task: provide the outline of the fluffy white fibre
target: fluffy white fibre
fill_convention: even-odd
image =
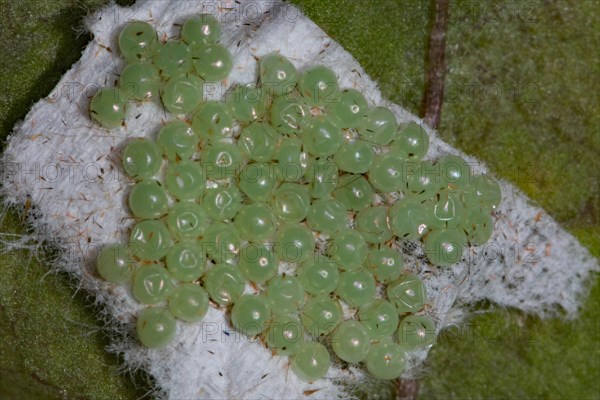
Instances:
[[[423,122],[399,106],[387,103],[374,83],[352,56],[294,7],[274,1],[230,2],[166,1],[140,1],[128,9],[113,5],[90,17],[87,24],[94,37],[79,60],[48,97],[36,103],[23,122],[16,127],[3,156],[4,171],[2,193],[10,204],[23,204],[29,196],[36,213],[31,222],[40,240],[51,241],[63,250],[60,267],[76,276],[83,287],[95,294],[105,309],[107,321],[116,334],[111,351],[123,352],[127,365],[133,368],[142,367],[152,374],[165,397],[173,399],[212,398],[346,398],[350,389],[364,377],[361,370],[332,367],[326,378],[310,384],[300,381],[288,370],[286,358],[274,356],[259,343],[252,343],[230,329],[222,312],[212,307],[201,325],[178,323],[178,334],[172,345],[163,350],[149,350],[139,346],[132,335],[135,316],[140,308],[127,288],[105,283],[95,274],[93,261],[98,247],[116,241],[124,241],[133,222],[125,202],[131,182],[120,169],[120,151],[127,138],[142,136],[154,138],[162,122],[171,118],[159,105],[151,103],[135,106],[124,128],[107,131],[90,122],[87,113],[89,98],[99,87],[114,84],[124,63],[117,55],[116,36],[123,24],[130,20],[145,20],[153,25],[164,39],[179,35],[178,24],[197,12],[211,12],[223,20],[224,42],[235,56],[234,69],[227,84],[253,82],[256,78],[256,56],[278,50],[301,69],[306,65],[325,64],[338,74],[341,87],[353,87],[363,92],[372,105],[385,105],[394,111],[399,121]],[[591,271],[598,269],[597,261],[569,234],[518,190],[502,181],[503,201],[495,216],[495,233],[488,245],[469,249],[465,260],[450,269],[433,268],[423,256],[420,245],[400,243],[407,268],[420,275],[427,287],[431,303],[426,311],[436,319],[438,330],[461,319],[466,305],[485,300],[544,316],[576,313],[580,298],[584,294]],[[462,154],[440,140],[436,133],[427,128],[432,143],[427,157],[433,159],[446,154]],[[424,350],[411,354],[406,377],[412,376],[428,353]],[[485,172],[485,166],[466,156],[478,172]],[[209,98],[220,98],[225,88],[215,88]]]

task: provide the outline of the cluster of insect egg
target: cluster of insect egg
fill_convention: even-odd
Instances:
[[[131,282],[133,297],[148,307],[138,315],[137,330],[141,343],[149,347],[165,347],[175,335],[175,318],[188,322],[199,322],[208,310],[209,300],[229,310],[232,324],[247,336],[260,336],[267,347],[277,354],[291,356],[291,368],[300,378],[311,381],[326,375],[330,362],[329,344],[337,357],[349,363],[363,362],[374,377],[389,379],[399,376],[405,368],[405,351],[418,346],[429,346],[435,339],[435,326],[430,317],[418,314],[428,298],[420,278],[403,270],[403,256],[390,245],[397,240],[424,238],[425,254],[434,265],[447,266],[461,259],[464,244],[487,242],[493,226],[490,213],[500,200],[499,186],[484,176],[471,176],[469,166],[461,158],[452,156],[433,162],[421,160],[430,146],[426,132],[416,124],[399,127],[393,113],[385,107],[370,108],[361,92],[353,89],[340,90],[334,72],[323,66],[312,66],[299,73],[290,61],[274,52],[259,58],[260,86],[239,85],[230,91],[223,102],[202,101],[203,82],[225,80],[232,67],[232,57],[226,48],[218,44],[220,29],[216,18],[203,14],[182,24],[181,40],[158,43],[155,30],[145,22],[130,22],[119,35],[119,48],[128,63],[121,73],[118,87],[101,90],[90,103],[90,117],[106,127],[118,127],[124,122],[127,102],[160,99],[167,110],[180,118],[162,126],[155,141],[142,138],[132,139],[122,152],[123,169],[137,181],[128,197],[129,208],[138,221],[132,229],[128,246],[116,244],[103,248],[98,257],[98,271],[106,280],[117,283]],[[356,318],[344,321],[342,303],[355,312]],[[167,163],[162,183],[156,180],[165,158]],[[323,249],[316,246],[318,236],[327,239]],[[393,203],[390,192],[400,193],[401,198]],[[257,294],[243,294],[247,286]]]

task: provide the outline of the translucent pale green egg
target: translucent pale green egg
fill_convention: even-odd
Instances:
[[[374,199],[374,193],[373,189],[367,180],[362,175],[354,174],[345,174],[340,177],[339,182],[336,188],[333,192],[333,197],[344,205],[348,210],[359,211],[364,209],[371,205]]]
[[[413,313],[419,311],[425,303],[427,299],[426,289],[421,280],[416,275],[408,274],[389,284],[387,290],[387,295],[389,300],[396,308],[399,313],[411,312]]]
[[[406,355],[403,347],[395,343],[390,339],[383,339],[372,343],[367,357],[365,362],[368,372],[376,378],[381,379],[393,379],[397,378],[403,373],[406,368]]]
[[[274,191],[271,203],[275,215],[280,219],[287,222],[299,222],[305,219],[310,205],[310,196],[307,189],[302,185],[294,183],[283,183]]]
[[[427,232],[428,226],[428,218],[425,206],[419,203],[405,200],[399,200],[390,208],[390,225],[394,234],[401,239],[413,239],[418,238]]]
[[[165,191],[157,181],[153,180],[139,182],[133,186],[128,197],[128,202],[130,210],[135,217],[143,219],[149,219],[158,218],[166,213],[168,209],[168,199]]]
[[[267,322],[270,317],[271,313],[270,307],[267,300],[263,296],[246,294],[239,297],[234,304],[231,313],[231,317],[232,323],[236,330],[248,336],[255,336],[264,331],[267,325]]]
[[[270,208],[264,203],[256,202],[251,204],[245,205],[239,211],[234,220],[235,226],[239,233],[241,238],[250,241],[262,241],[270,239],[274,234],[276,230],[276,220],[274,215]]]
[[[437,163],[439,164],[441,177],[450,188],[462,188],[468,184],[472,179],[471,170],[470,166],[462,157],[451,155],[441,158]]]
[[[301,319],[305,328],[311,335],[315,336],[326,335],[332,332],[343,320],[343,315],[341,307],[338,301],[327,296],[318,296],[309,300],[302,309],[301,314]]]
[[[97,270],[101,277],[107,281],[113,283],[122,283],[130,279],[130,277],[136,264],[131,255],[131,249],[122,244],[112,244],[105,247],[98,253],[97,260]]]
[[[372,275],[364,269],[357,270],[341,272],[338,286],[336,289],[336,294],[349,305],[352,307],[360,307],[366,304],[372,300],[375,294],[376,288],[376,282]]]
[[[374,275],[377,280],[381,282],[389,282],[398,279],[404,270],[404,265],[402,255],[397,251],[387,246],[381,246],[370,250],[367,259],[366,266]]]
[[[354,270],[360,268],[366,259],[368,251],[367,243],[361,234],[355,230],[349,229],[343,229],[331,238],[327,251],[327,254],[338,263],[339,267],[343,270]]]
[[[336,263],[330,259],[321,256],[318,260],[310,259],[306,261],[298,268],[296,273],[306,292],[313,295],[319,295],[328,294],[334,291],[338,284],[339,278],[339,271]]]
[[[278,260],[275,254],[263,244],[257,243],[248,243],[241,248],[238,266],[243,275],[250,281],[261,284],[274,277],[278,271]]]
[[[230,72],[233,66],[233,59],[231,53],[224,47],[218,44],[209,44],[195,48],[192,56],[194,69],[199,76],[206,81],[213,82],[217,82],[226,79]]]
[[[118,39],[119,49],[124,58],[129,62],[145,60],[151,59],[158,44],[157,36],[153,27],[148,23],[140,21],[135,21],[127,24],[121,31]]]
[[[309,104],[315,105],[320,104],[337,103],[339,100],[339,88],[336,75],[331,69],[321,65],[318,65],[309,67],[302,72],[299,79],[298,84],[299,91]]]
[[[268,281],[266,291],[266,295],[273,313],[287,315],[297,310],[304,301],[305,295],[304,289],[300,281],[294,276],[284,274],[282,275],[276,276]]]
[[[359,126],[362,121],[368,114],[368,105],[366,99],[358,90],[352,89],[345,89],[340,92],[339,97],[339,102],[336,102],[327,104],[327,109],[329,113],[334,113],[341,123],[342,128],[355,128]]]
[[[393,236],[389,225],[388,216],[388,207],[384,206],[376,206],[374,207],[369,207],[359,212],[355,219],[356,228],[362,235],[367,242],[375,244],[380,244],[389,241]]]
[[[428,234],[424,241],[425,252],[429,261],[435,265],[442,266],[449,266],[458,262],[462,259],[463,249],[466,243],[466,237],[464,233],[454,229],[445,229],[441,230],[434,230]]]
[[[391,144],[390,151],[396,154],[403,159],[420,160],[426,155],[429,147],[429,138],[424,128],[413,122],[411,122],[401,130],[397,136]]]
[[[275,165],[266,163],[249,163],[240,172],[238,176],[238,184],[240,189],[245,193],[247,197],[253,201],[267,201],[270,197],[276,185],[276,169]]]
[[[486,243],[490,239],[493,232],[494,222],[488,211],[485,211],[477,208],[475,209],[469,209],[466,213],[465,218],[457,228],[457,229],[462,230],[466,233],[469,243],[473,245],[481,245]]]
[[[354,363],[360,362],[366,358],[369,352],[370,346],[370,337],[367,330],[361,322],[350,320],[348,320],[341,323],[333,334],[331,340],[332,349],[339,358],[347,362]]]
[[[444,190],[443,190],[430,202],[428,202],[426,207],[428,220],[428,226],[432,229],[436,229],[451,228],[455,227],[464,220],[465,210],[463,203],[458,194]]]
[[[240,248],[241,240],[238,232],[232,224],[219,223],[212,223],[206,230],[203,239],[203,244],[208,257],[219,263],[233,263],[237,257]]]
[[[325,117],[318,117],[313,119],[309,125],[302,131],[302,139],[304,147],[309,153],[317,157],[325,157],[336,153],[342,144],[343,140],[341,129],[329,119]]]
[[[274,244],[276,253],[279,257],[281,259],[288,262],[301,262],[312,256],[314,252],[315,239],[310,229],[303,225],[297,224],[287,224],[282,226],[281,226],[276,235]]]
[[[296,352],[300,344],[304,342],[304,329],[300,321],[295,317],[287,315],[277,315],[268,324],[268,329],[264,335],[264,339],[269,349],[279,355],[290,355]]]
[[[435,324],[431,317],[423,315],[424,316],[410,315],[403,318],[398,329],[398,341],[401,346],[407,349],[431,345],[435,342],[436,334]]]
[[[387,155],[377,156],[372,166],[369,171],[368,176],[369,181],[374,188],[382,192],[393,192],[403,189],[407,182],[406,173],[406,166],[402,159],[393,154],[385,154]]]
[[[212,14],[202,14],[190,18],[182,25],[181,35],[181,39],[186,43],[192,47],[198,47],[207,44],[216,42],[220,39],[221,33],[221,28],[218,20]]]
[[[144,260],[155,261],[166,255],[167,252],[171,246],[171,235],[166,225],[162,221],[154,220],[145,220],[138,223],[132,228],[129,241],[131,247],[134,255]]]
[[[273,52],[259,58],[259,70],[261,85],[267,90],[269,94],[273,94],[279,96],[290,92],[295,86],[298,80],[298,74],[296,69],[292,63],[285,57],[277,53]]]
[[[268,124],[263,122],[255,122],[243,129],[238,140],[238,146],[244,155],[251,160],[261,162],[268,162],[272,160],[275,153],[275,149],[279,134],[275,129]]]
[[[406,194],[411,196],[417,200],[423,200],[431,198],[436,193],[446,185],[440,174],[440,168],[439,164],[434,164],[429,161],[425,161],[415,164],[408,164],[408,167],[416,167],[413,172],[408,174]]]
[[[204,82],[196,76],[191,74],[185,74],[172,77],[163,85],[161,92],[161,97],[162,103],[169,112],[176,115],[182,115],[190,113],[200,105],[203,97],[202,91]]]
[[[172,292],[174,288],[170,276],[165,268],[159,264],[153,264],[149,265],[142,265],[135,271],[133,282],[133,295],[139,303],[148,304],[155,304],[166,300]]]
[[[290,181],[295,182],[300,180],[306,173],[311,161],[307,153],[303,151],[301,142],[299,140],[285,139],[280,142],[276,151],[275,157],[278,162],[276,171],[278,179],[285,181]]]
[[[283,134],[294,135],[299,134],[302,128],[303,128],[308,124],[310,117],[310,110],[307,104],[301,99],[288,98],[288,96],[280,96],[282,97],[275,98],[271,106],[270,115],[270,123],[277,131]]]
[[[152,99],[157,97],[161,81],[159,72],[152,64],[145,62],[131,62],[122,71],[119,80],[119,86],[124,92],[127,99],[139,100],[139,101]]]
[[[238,147],[232,144],[224,143],[215,143],[203,149],[202,158],[202,166],[206,176],[210,179],[215,180],[222,180],[232,178],[234,178],[242,167],[243,158]]]
[[[318,199],[313,202],[307,214],[307,223],[310,228],[328,235],[330,235],[343,228],[348,224],[348,214],[343,204],[336,200],[332,199]]]
[[[244,278],[237,267],[229,264],[217,264],[207,271],[203,278],[204,287],[208,293],[212,301],[222,306],[233,304],[243,292],[245,286],[245,282]]]
[[[197,280],[201,277],[205,270],[206,259],[202,245],[195,241],[182,241],[174,245],[168,252],[165,259],[166,266],[168,271],[172,277],[182,282],[192,282]]]
[[[223,220],[234,218],[242,206],[242,194],[237,187],[233,186],[226,187],[218,186],[219,187],[207,189],[203,197],[203,206],[208,215],[213,219],[222,221]]]
[[[479,175],[474,177],[470,183],[465,188],[463,194],[463,199],[468,206],[480,207],[480,208],[491,211],[499,205],[501,200],[501,189],[498,183],[491,178],[485,175]]]
[[[198,238],[203,234],[209,225],[210,221],[206,212],[202,206],[192,201],[184,201],[176,204],[169,209],[167,217],[167,225],[173,236],[180,238]]]
[[[89,109],[91,118],[106,128],[110,129],[120,127],[124,122],[126,111],[126,100],[125,96],[126,92],[118,88],[111,87],[107,88],[101,89],[95,94],[90,103]]]
[[[197,284],[193,283],[184,283],[175,288],[168,301],[168,306],[171,313],[178,319],[188,322],[197,322],[202,320],[208,309],[209,301],[207,292]]]
[[[358,317],[368,332],[371,338],[376,339],[382,339],[391,336],[396,330],[398,326],[399,320],[398,312],[394,306],[390,302],[380,299],[374,299],[359,309]]]
[[[187,74],[192,70],[192,53],[189,47],[185,43],[177,41],[169,41],[162,44],[158,45],[153,59],[154,64],[164,78],[170,78]]]
[[[159,131],[156,142],[169,161],[175,161],[179,159],[186,160],[190,158],[196,152],[199,140],[193,128],[183,121],[176,120],[165,124]]]
[[[329,368],[330,362],[330,356],[325,346],[317,342],[305,342],[300,343],[295,353],[291,358],[291,367],[293,372],[301,379],[305,381],[312,382],[325,376]]]
[[[246,124],[263,118],[267,110],[270,99],[266,91],[261,87],[257,87],[253,85],[240,85],[227,94],[227,102],[229,105],[235,118],[242,123]]]
[[[309,182],[309,189],[311,197],[319,199],[328,197],[338,184],[339,180],[339,173],[337,165],[333,162],[324,158],[320,158],[312,162],[306,174],[306,176]]]
[[[195,114],[192,120],[192,125],[200,137],[211,142],[216,142],[229,137],[233,134],[234,119],[230,107],[226,103],[214,101],[208,101],[203,103]]]
[[[176,164],[170,164],[166,171],[165,180],[166,188],[170,194],[181,200],[195,199],[203,194],[206,186],[206,180],[200,163],[195,161],[182,161]]]
[[[354,173],[367,173],[373,164],[375,157],[372,145],[361,140],[353,140],[342,144],[339,150],[334,155],[334,160],[340,170],[342,171]]]
[[[143,345],[149,348],[160,348],[164,347],[172,341],[175,336],[176,330],[176,322],[174,317],[167,309],[160,307],[154,308],[145,308],[138,316],[136,325],[138,338]]]
[[[396,135],[397,125],[395,115],[388,109],[384,107],[376,107],[368,111],[367,117],[363,119],[358,127],[358,132],[361,138],[374,145],[388,145]]]
[[[125,147],[122,153],[122,162],[124,171],[130,176],[138,179],[149,178],[155,175],[159,170],[162,164],[162,157],[160,149],[153,141],[143,138],[135,138]]]

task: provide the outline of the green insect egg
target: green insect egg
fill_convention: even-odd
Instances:
[[[494,210],[500,204],[501,198],[501,188],[497,181],[485,175],[480,175],[473,177],[472,181],[468,183],[464,189],[462,197],[465,203],[469,207],[478,207],[490,211]]]
[[[129,280],[136,265],[135,260],[130,256],[131,249],[122,244],[112,244],[105,247],[98,253],[97,260],[97,270],[101,277],[107,281],[113,283],[123,283]]]
[[[450,189],[463,188],[472,180],[471,167],[462,157],[451,155],[443,157],[437,161],[440,167],[441,179],[447,184]]]
[[[389,219],[391,228],[394,234],[400,239],[415,239],[421,237],[427,232],[429,220],[425,206],[417,202],[404,200],[399,200],[390,208]]]
[[[365,240],[361,234],[355,230],[349,229],[343,229],[331,238],[328,246],[327,253],[332,259],[336,261],[342,270],[354,270],[360,268],[366,259],[368,251],[368,246]]]
[[[449,266],[458,262],[462,259],[463,249],[466,244],[466,237],[464,233],[454,229],[444,229],[440,230],[434,230],[428,234],[424,241],[425,252],[429,261],[435,265],[442,266]]]
[[[339,179],[338,185],[332,193],[334,198],[339,201],[345,206],[347,210],[356,211],[360,211],[370,206],[374,199],[374,192],[372,187],[366,179],[362,175],[356,174],[344,174]]]
[[[429,136],[423,127],[413,122],[411,122],[400,130],[399,134],[395,138],[390,147],[390,152],[404,159],[416,161],[422,159],[427,153],[429,146]]]
[[[233,58],[230,52],[225,47],[218,44],[208,44],[206,45],[194,48],[193,55],[193,66],[196,73],[199,76],[204,80],[210,82],[218,82],[227,78],[233,66]]]
[[[167,217],[167,225],[173,236],[184,239],[187,238],[191,239],[200,237],[205,231],[209,225],[210,221],[206,212],[202,206],[192,201],[185,201],[177,203],[169,209]]]
[[[187,124],[181,121],[174,121],[167,124],[160,129],[156,142],[159,148],[166,157],[171,161],[176,161],[182,159],[188,159],[195,153],[198,140],[194,133],[193,129]]]
[[[310,119],[310,109],[303,99],[289,98],[286,96],[282,96],[274,99],[270,111],[270,123],[279,133],[290,135],[298,135],[305,126],[307,126]]]
[[[403,373],[406,368],[406,354],[404,348],[390,339],[382,339],[372,343],[367,357],[365,361],[366,366],[369,373],[376,378],[381,379],[393,379],[397,378]]]
[[[362,235],[367,242],[374,244],[380,244],[389,241],[393,236],[389,225],[388,214],[388,206],[375,206],[373,207],[369,207],[359,212],[355,220],[356,228]]]
[[[369,352],[371,339],[366,328],[365,328],[361,322],[350,320],[348,320],[341,323],[331,337],[331,343],[333,350],[338,357],[343,360],[350,363],[356,363],[365,359]]]
[[[431,345],[435,342],[436,334],[435,324],[431,317],[427,316],[408,315],[401,320],[398,332],[398,341],[400,345],[407,349],[409,349]]]
[[[359,174],[366,173],[373,165],[375,158],[375,154],[372,145],[362,140],[354,140],[352,141],[345,141],[334,155],[334,160],[340,170],[342,171]]]
[[[264,335],[264,339],[266,344],[269,349],[279,355],[290,355],[295,354],[297,350],[304,341],[304,329],[299,319],[288,315],[276,315],[272,320],[268,322],[268,328]]]
[[[274,215],[270,208],[265,203],[258,202],[242,206],[242,207],[236,216],[234,222],[236,228],[240,234],[241,238],[252,242],[268,240],[273,236],[276,230],[276,220]]]
[[[330,361],[330,356],[325,346],[317,342],[304,342],[299,344],[298,348],[295,353],[291,358],[291,367],[293,372],[301,379],[305,381],[311,382],[324,377],[329,369]]]
[[[358,90],[352,89],[345,89],[340,92],[339,98],[339,102],[333,102],[326,105],[328,113],[335,115],[340,122],[343,128],[355,128],[360,125],[369,113],[368,106],[366,99]]]
[[[411,163],[407,163],[407,169],[412,169],[413,167],[415,171],[407,173],[407,180],[406,178],[407,187],[404,192],[417,201],[425,200],[430,198],[446,185],[445,180],[442,179],[440,171],[440,165],[427,161],[423,161],[415,164]]]
[[[195,241],[182,241],[174,245],[168,252],[165,259],[166,266],[168,271],[172,277],[182,282],[192,282],[198,280],[203,274],[205,270],[206,260],[204,249],[201,244]]]
[[[130,234],[129,243],[133,251],[133,254],[143,260],[151,261],[155,261],[165,256],[172,243],[172,237],[166,225],[162,221],[154,220],[145,220],[136,224],[132,229]]]
[[[314,255],[315,239],[311,230],[303,225],[290,223],[281,226],[277,232],[274,243],[277,256],[284,261],[295,263],[298,263],[303,261]]]
[[[222,306],[230,305],[234,303],[243,292],[245,285],[245,280],[237,267],[229,264],[217,264],[207,271],[203,278],[204,287],[208,293],[212,301]]]
[[[320,257],[318,260],[310,259],[304,262],[298,269],[296,273],[306,292],[313,295],[319,295],[328,294],[334,291],[338,284],[339,278],[339,273],[337,265],[333,260],[324,257]]]
[[[426,203],[427,220],[428,226],[432,229],[436,229],[453,228],[460,224],[464,219],[465,215],[465,209],[459,194],[442,189],[432,201]]]
[[[196,283],[184,283],[175,288],[168,301],[168,307],[170,312],[178,319],[188,322],[197,322],[201,321],[208,311],[209,301],[207,292]]]
[[[233,186],[226,187],[222,186],[217,186],[219,187],[207,189],[203,197],[203,206],[210,218],[220,221],[234,218],[242,206],[243,197],[242,194],[237,187]]]
[[[336,74],[330,69],[322,65],[310,66],[302,72],[299,79],[298,84],[299,91],[307,102],[312,105],[325,105],[331,103],[337,103],[339,100],[339,88]]]
[[[320,158],[311,163],[306,175],[309,184],[308,186],[310,194],[313,198],[320,199],[329,197],[332,192],[339,184],[339,171],[337,165],[332,161],[325,158]]]
[[[404,270],[404,265],[402,255],[397,251],[387,246],[382,246],[380,247],[372,248],[368,254],[366,265],[368,269],[372,272],[377,280],[381,282],[389,282],[398,279]]]
[[[239,85],[226,95],[227,101],[232,111],[234,117],[243,124],[248,124],[263,118],[267,110],[270,99],[266,91],[262,87],[258,87],[251,85]]]
[[[368,173],[368,179],[371,185],[377,190],[383,192],[393,192],[398,191],[404,188],[407,182],[407,176],[406,165],[402,159],[393,154],[387,154],[385,155],[377,156],[373,164]]]
[[[219,21],[212,14],[202,14],[190,18],[183,24],[181,32],[181,38],[184,42],[192,47],[200,47],[207,44],[218,42],[221,36],[221,29]]]
[[[257,243],[248,243],[241,248],[238,266],[243,275],[250,281],[261,284],[272,278],[277,274],[278,270],[279,261],[274,253],[263,244]]]
[[[396,308],[399,314],[409,312],[413,313],[419,311],[425,303],[427,299],[426,289],[422,281],[416,275],[408,274],[389,284],[386,292],[389,300]]]
[[[151,64],[147,62],[131,62],[122,71],[119,80],[119,87],[125,94],[126,98],[140,101],[152,99],[158,96],[159,89],[161,82],[160,75],[157,69]]]
[[[272,160],[275,153],[275,149],[279,134],[275,129],[268,124],[263,122],[255,122],[243,129],[238,140],[238,146],[245,157],[251,160],[261,162],[268,162]]]
[[[294,182],[300,181],[306,173],[308,168],[311,163],[311,159],[307,153],[302,148],[302,144],[299,140],[293,139],[283,139],[278,145],[275,156],[276,160],[278,161],[276,171],[278,179],[285,181]]]
[[[361,122],[358,128],[358,132],[361,138],[374,145],[386,145],[390,143],[396,135],[397,127],[396,117],[390,110],[384,107],[375,107],[368,112],[366,117]]]
[[[117,128],[123,125],[126,114],[126,103],[125,92],[121,89],[112,87],[101,89],[94,95],[90,103],[89,108],[90,117],[104,127],[110,129]]]
[[[163,78],[168,79],[174,77],[185,75],[192,70],[192,53],[189,47],[185,43],[177,41],[169,41],[162,44],[158,45],[153,60],[153,62]]]
[[[231,321],[236,330],[248,336],[255,336],[264,331],[271,314],[270,307],[267,300],[263,296],[246,294],[241,296],[236,300],[231,312]]]
[[[241,240],[238,230],[231,224],[227,224],[219,222],[210,225],[206,230],[203,239],[203,244],[208,257],[219,263],[233,263],[236,259],[240,249]]]
[[[216,101],[207,101],[200,106],[198,110],[194,115],[192,120],[192,124],[199,137],[210,142],[218,142],[224,139],[231,137],[233,133],[234,119],[229,105],[225,103]]]
[[[173,286],[170,275],[162,265],[158,264],[153,264],[149,265],[142,265],[135,272],[133,280],[133,295],[140,303],[147,304],[156,304],[166,300],[173,291]]]
[[[136,21],[126,24],[125,26],[121,31],[118,38],[119,49],[122,55],[128,62],[150,60],[154,54],[158,43],[157,35],[153,27],[148,23],[141,21]]]
[[[175,115],[185,115],[190,113],[196,109],[200,104],[203,98],[203,87],[204,81],[196,76],[188,74],[171,77],[163,86],[161,92],[161,97],[162,103],[169,112]]]
[[[162,157],[160,148],[152,141],[144,138],[135,138],[125,147],[122,153],[122,163],[124,171],[132,178],[141,179],[152,177],[158,173],[162,164]]]
[[[302,141],[305,149],[312,155],[316,157],[324,157],[332,155],[338,151],[344,140],[341,130],[331,119],[324,117],[318,117],[313,119],[309,125],[302,131]]]
[[[171,195],[181,200],[190,200],[198,198],[204,193],[206,186],[206,178],[200,162],[196,161],[185,160],[178,163],[171,163],[166,170],[165,179],[166,188]]]
[[[308,212],[307,219],[307,225],[312,229],[328,235],[330,235],[346,227],[349,220],[347,211],[343,204],[334,199],[318,199],[313,202]]]
[[[269,303],[274,314],[288,315],[296,311],[304,301],[305,295],[304,289],[300,281],[295,276],[285,275],[286,274],[273,277],[273,278],[268,281],[266,289],[266,296]]]
[[[136,325],[138,338],[143,345],[149,348],[161,348],[166,346],[174,339],[176,331],[176,321],[172,314],[167,309],[160,307],[154,308],[145,308],[138,316]]]
[[[238,185],[242,192],[252,201],[268,201],[270,198],[277,182],[276,177],[276,169],[274,165],[266,163],[251,163],[246,165],[239,171],[238,180]]]
[[[310,195],[307,189],[302,185],[294,183],[283,183],[276,188],[271,199],[271,204],[273,211],[278,218],[286,222],[299,222],[305,219],[310,205]]]
[[[242,170],[244,160],[238,147],[232,144],[224,143],[216,143],[203,150],[202,159],[202,166],[205,173],[208,178],[214,180],[223,180],[236,177],[239,171]]]
[[[135,217],[143,219],[149,219],[158,218],[166,213],[168,209],[168,200],[166,192],[157,180],[149,180],[136,183],[132,188],[128,198],[129,207]]]
[[[336,294],[350,306],[353,307],[360,307],[366,304],[372,300],[375,294],[376,288],[376,282],[372,275],[364,269],[358,269],[360,270],[346,271],[341,273],[339,283],[336,289]]]
[[[472,208],[467,211],[466,212],[464,220],[457,228],[460,232],[460,230],[464,231],[467,236],[468,242],[473,245],[481,245],[486,243],[491,237],[493,233],[494,223],[493,219],[487,210],[485,211],[479,208]]]
[[[271,94],[278,96],[288,93],[293,90],[298,80],[298,73],[294,65],[285,57],[277,53],[273,52],[259,58],[259,70],[261,85]]]
[[[387,301],[380,299],[373,299],[372,301],[360,307],[358,314],[358,318],[366,329],[372,339],[382,339],[391,336],[396,330],[398,326],[399,320],[398,312],[393,304]]]
[[[301,320],[307,332],[314,336],[328,335],[330,333],[342,322],[343,318],[342,309],[338,301],[327,296],[319,296],[311,299],[305,304],[301,311]]]

